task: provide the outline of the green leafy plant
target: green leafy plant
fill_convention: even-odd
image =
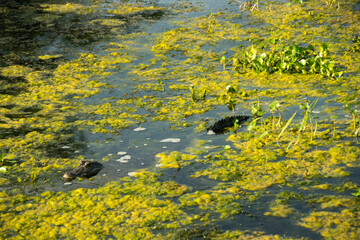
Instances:
[[[247,129],[250,131],[256,126],[258,120],[262,121],[261,122],[262,127],[264,123],[264,119],[263,116],[266,112],[262,109],[260,105],[260,101],[259,100],[256,102],[254,102],[251,108],[252,115],[253,119],[253,121],[249,124]]]
[[[193,102],[196,102],[197,100],[195,88],[196,87],[192,84],[190,84],[189,88],[191,93],[191,97]]]
[[[189,88],[191,95],[191,97],[193,102],[197,102],[198,100],[205,101],[206,99],[206,89],[205,89],[201,92],[199,98],[198,96],[194,85],[192,84],[190,84]]]
[[[356,35],[355,37],[354,35],[353,44],[353,45],[350,51],[351,52],[360,52],[360,39],[358,35]]]
[[[210,15],[204,20],[200,23],[200,27],[203,28],[207,28],[207,32],[210,33],[212,32],[212,28],[217,21],[214,16],[214,14],[210,12]]]
[[[258,118],[255,119],[249,123],[248,127],[247,128],[248,131],[252,131],[255,127],[257,123],[257,121],[260,119]]]
[[[325,0],[326,4],[328,7],[337,6],[338,10],[340,7],[340,2],[336,0]]]
[[[302,120],[301,124],[298,131],[299,134],[305,129],[310,118],[314,108],[317,103],[318,99],[315,100],[315,101],[310,104],[308,103],[304,103],[299,106],[299,108],[304,110],[304,116]]]
[[[2,153],[1,152],[0,157],[1,166],[5,163],[4,160],[4,155],[6,154]]]
[[[161,88],[162,93],[163,97],[165,93],[165,89],[164,84],[162,80],[158,80],[158,84],[159,84]]]
[[[227,70],[226,69],[226,57],[224,56],[222,56],[220,60],[220,63],[223,64],[223,71]]]
[[[358,187],[357,192],[353,193],[352,194],[352,195],[357,197],[360,198],[360,187],[359,189]]]
[[[281,121],[281,115],[279,110],[280,106],[280,102],[278,101],[274,101],[270,104],[269,109],[270,107],[270,112],[272,113],[273,117],[273,130],[276,134],[276,127],[278,127],[280,125]],[[278,122],[275,125],[275,117],[274,112],[277,112],[279,116]]]
[[[14,159],[7,159],[5,155],[5,153],[1,153],[0,156],[0,166],[9,165],[10,165],[14,164],[18,162],[18,160]]]
[[[311,136],[310,140],[312,141],[314,139],[312,138],[316,136],[317,128],[317,121],[315,120],[314,119],[315,123],[313,124],[311,117],[310,119],[310,127],[311,133],[310,138]]]
[[[235,110],[237,102],[235,99],[229,99],[227,102],[227,107],[231,112],[232,110],[233,115],[235,114]]]
[[[300,73],[307,74],[314,73],[333,78],[339,77],[343,74],[335,65],[334,61],[328,57],[330,44],[321,44],[317,53],[312,45],[304,47],[294,45],[277,48],[268,51],[264,50],[258,50],[252,45],[249,50],[243,53],[243,58],[233,59],[233,64],[235,71],[242,73],[247,68],[259,73],[264,72],[275,73],[273,72],[288,73]]]
[[[311,115],[316,104],[318,100],[317,98],[315,101],[310,104],[308,103],[304,103],[299,106],[300,109],[304,109],[304,116],[299,127],[298,132],[298,137],[293,139],[289,144],[287,148],[288,150],[292,144],[296,144],[298,141],[300,137],[301,132],[305,130],[305,129],[308,125],[309,120],[310,121],[311,139],[315,136],[317,129],[317,123],[315,120],[315,126],[312,121]],[[295,112],[290,118],[284,126],[278,136],[278,140],[279,142],[280,138],[289,126],[294,118],[297,112]]]
[[[226,100],[227,107],[231,112],[232,110],[233,115],[235,114],[235,110],[237,102],[235,98],[237,91],[235,88],[230,85],[229,84],[226,88],[226,96],[227,102]]]
[[[278,136],[278,141],[282,135],[286,130],[291,123],[297,112],[295,112],[290,118],[282,129],[279,135]]]
[[[255,102],[252,106],[251,111],[254,118],[260,118],[266,113],[261,107],[259,102]]]
[[[354,133],[356,136],[359,133],[360,129],[360,116],[358,111],[349,104],[348,105],[347,99],[344,104],[344,110],[348,112],[352,117],[352,127],[355,132]]]
[[[258,11],[259,7],[259,1],[257,0],[247,0],[249,1],[245,1],[244,3],[239,5],[239,10],[242,11],[249,10],[251,12],[255,10],[256,8]]]
[[[303,0],[290,0],[291,2],[299,4],[303,4]]]

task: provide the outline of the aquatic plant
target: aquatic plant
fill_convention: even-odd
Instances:
[[[336,0],[325,0],[327,6],[331,7],[337,5],[337,8],[341,7],[340,6],[340,2],[339,2]]]
[[[227,107],[231,112],[232,110],[233,116],[235,113],[235,109],[237,102],[235,98],[237,91],[233,86],[229,85],[226,88],[226,95],[223,96],[227,99],[226,100]]]
[[[211,33],[212,31],[213,26],[214,26],[217,21],[215,17],[214,13],[210,12],[210,15],[201,22],[200,21],[199,27],[202,28],[206,28],[208,33]]]
[[[164,97],[165,93],[165,88],[164,84],[162,80],[158,80],[158,85],[160,85],[163,97]]]
[[[353,193],[352,194],[352,195],[357,197],[360,198],[360,187],[359,189],[358,187],[357,192]]]
[[[280,125],[281,121],[281,115],[279,110],[280,108],[280,102],[278,101],[273,101],[269,106],[270,111],[273,115],[273,130],[276,134],[276,127],[278,127]],[[277,112],[279,116],[278,121],[275,125],[275,118],[274,114],[275,110]]]
[[[260,105],[260,101],[258,97],[258,101],[253,103],[252,107],[251,105],[251,110],[253,121],[250,122],[247,128],[248,131],[252,131],[256,126],[257,125],[257,121],[259,120],[261,121],[261,125],[263,128],[264,124],[264,120],[263,115],[265,115],[266,112],[262,109]],[[264,130],[263,134],[267,134],[267,131]]]
[[[249,10],[251,12],[255,10],[259,10],[259,1],[257,0],[248,0],[246,1],[242,4],[239,5],[239,10],[242,11]]]
[[[296,114],[296,112],[295,112],[286,123],[282,129],[279,135],[278,136],[278,141],[282,135],[286,130],[289,126],[294,118]]]
[[[305,74],[314,73],[333,78],[340,77],[343,73],[328,56],[330,44],[320,44],[318,53],[316,52],[314,46],[310,45],[303,47],[296,45],[284,46],[280,48],[275,48],[272,50],[267,51],[263,49],[258,49],[253,46],[251,46],[249,50],[243,52],[243,58],[235,58],[233,61],[234,69],[239,73],[243,73],[247,67],[248,68],[258,73],[262,72],[275,73],[273,72],[288,73],[301,73]]]
[[[302,119],[297,131],[297,137],[295,138],[288,144],[287,149],[289,149],[292,144],[296,145],[299,141],[302,133],[308,125],[308,121],[310,120],[310,130],[311,128],[310,135],[311,142],[316,133],[317,129],[317,123],[315,120],[315,126],[312,122],[311,118],[313,110],[318,100],[317,98],[315,101],[310,104],[308,103],[309,102],[300,104],[299,108],[304,110],[303,115],[304,113],[303,119]],[[295,117],[296,113],[296,111],[284,127],[278,137],[279,140],[281,136],[285,131],[288,127],[294,117]]]
[[[354,134],[356,137],[360,130],[360,116],[357,110],[350,105],[347,101],[345,101],[344,106],[344,110],[348,112],[352,117],[352,127],[354,131]]]
[[[254,117],[256,118],[263,117],[263,116],[266,112],[261,108],[260,103],[259,101],[255,102],[254,102],[251,108],[251,112],[253,116]]]
[[[226,69],[226,57],[224,56],[222,56],[220,60],[220,63],[223,64],[223,71],[227,70]]]
[[[198,100],[205,101],[206,99],[206,89],[202,89],[204,90],[198,95],[194,85],[192,84],[190,84],[189,89],[191,94],[191,98],[193,102],[195,102],[200,101]]]
[[[313,110],[315,107],[318,100],[317,98],[315,101],[310,104],[308,103],[302,103],[299,107],[299,108],[304,110],[304,116],[301,123],[299,127],[298,133],[299,133],[305,129],[313,111]]]
[[[4,158],[5,154],[6,153],[1,153],[0,156],[0,161],[1,165],[0,166],[6,165],[5,164]]]
[[[190,87],[189,87],[191,94],[191,98],[193,102],[196,102],[197,100],[195,89],[194,85],[190,84]]]
[[[353,40],[351,41],[353,41],[353,45],[351,49],[350,48],[350,52],[360,52],[360,39],[358,35],[355,35]]]

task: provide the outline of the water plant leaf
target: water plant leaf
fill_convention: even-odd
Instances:
[[[299,45],[292,45],[279,47],[275,49],[266,51],[266,49],[257,50],[253,45],[248,50],[243,53],[244,58],[238,58],[238,61],[233,60],[234,70],[240,73],[240,66],[242,65],[253,70],[258,73],[263,72],[267,72],[274,73],[272,72],[289,73],[301,73],[305,74],[310,73],[314,73],[333,78],[340,77],[343,73],[335,65],[334,61],[328,57],[330,45],[325,43],[319,45],[319,50],[317,53],[314,47],[310,45],[303,47]]]
[[[257,118],[255,119],[251,122],[250,123],[247,128],[248,131],[252,131],[256,125],[256,124],[259,119],[260,118]]]
[[[270,105],[269,107],[271,112],[277,111],[280,107],[280,102],[278,101],[273,101]]]
[[[304,116],[301,124],[299,128],[299,134],[305,128],[308,121],[318,100],[317,98],[316,100],[309,105],[308,103],[306,104],[301,104],[299,108],[301,109],[305,109]]]
[[[278,141],[282,135],[286,130],[292,121],[295,116],[297,112],[295,112],[290,118],[282,129],[279,135],[278,136]]]

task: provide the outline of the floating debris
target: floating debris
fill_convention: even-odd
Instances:
[[[167,138],[162,140],[159,142],[166,143],[178,143],[182,140],[178,138]]]
[[[145,131],[146,129],[147,128],[139,127],[132,130],[136,132],[142,131]]]
[[[116,155],[126,155],[128,153],[124,151],[120,151],[116,153],[118,154]]]
[[[123,163],[128,163],[131,158],[131,156],[130,155],[126,155],[116,160],[117,161]]]

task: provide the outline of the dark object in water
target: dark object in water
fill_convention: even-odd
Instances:
[[[243,123],[252,117],[250,116],[243,115],[240,115],[236,116],[226,117],[214,123],[213,125],[208,128],[207,127],[207,132],[212,131],[216,134],[221,134],[225,132],[225,129],[229,127],[233,127],[236,120],[238,121],[237,124],[239,125]]]
[[[85,161],[81,160],[78,166],[74,169],[65,173],[63,176],[66,179],[75,179],[76,177],[80,177],[89,178],[96,175],[97,174],[103,169],[103,165],[100,163],[93,161]]]

